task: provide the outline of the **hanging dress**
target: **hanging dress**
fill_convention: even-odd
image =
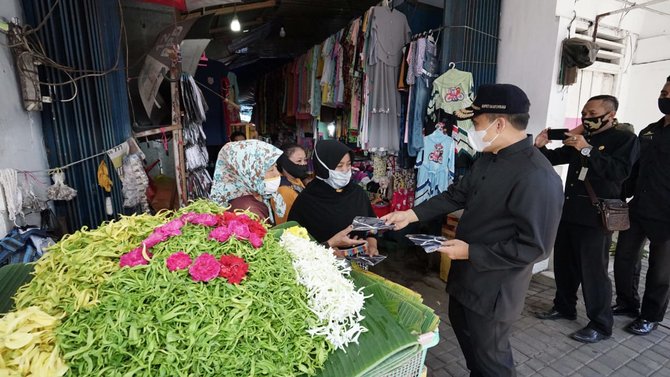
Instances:
[[[370,46],[367,63],[367,69],[369,80],[369,100],[367,108],[369,116],[367,148],[384,148],[395,151],[399,150],[399,133],[401,106],[400,94],[397,89],[397,83],[401,61],[403,57],[403,48],[410,40],[411,31],[404,14],[384,6],[375,6],[370,21]]]

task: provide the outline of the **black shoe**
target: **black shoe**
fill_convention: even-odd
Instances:
[[[585,343],[596,343],[602,340],[610,338],[610,336],[604,334],[594,329],[587,327],[585,327],[569,335],[571,338],[580,342]]]
[[[612,312],[614,316],[625,316],[623,315],[633,318],[637,318],[639,315],[639,309],[623,306],[618,304],[613,306],[612,307]]]
[[[560,312],[554,308],[551,308],[550,310],[543,312],[539,312],[535,313],[536,318],[544,320],[552,320],[561,319],[576,320],[576,314],[565,314]]]
[[[658,327],[658,322],[652,322],[645,320],[641,318],[637,318],[637,319],[630,323],[626,328],[627,331],[633,334],[638,335],[647,335]]]

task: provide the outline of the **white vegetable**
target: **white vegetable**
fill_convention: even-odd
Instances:
[[[308,299],[308,305],[320,321],[320,325],[309,330],[309,334],[326,336],[327,340],[335,347],[343,349],[348,343],[357,341],[360,334],[368,330],[360,324],[364,317],[361,313],[365,297],[361,289],[356,290],[352,281],[347,278],[350,270],[345,261],[337,259],[333,254],[331,249],[327,249],[311,241],[285,231],[279,243],[288,251],[292,258],[292,263],[298,277],[298,282],[306,288]]]

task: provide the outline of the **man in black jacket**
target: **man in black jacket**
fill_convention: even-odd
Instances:
[[[614,272],[617,296],[616,300],[617,304],[613,308],[614,315],[628,315],[637,318],[626,327],[627,331],[637,335],[645,335],[654,330],[663,319],[667,308],[670,294],[670,75],[661,91],[658,101],[658,106],[664,117],[642,130],[639,135],[640,147],[640,158],[633,168],[633,172],[628,181],[632,187],[633,198],[630,204],[631,229],[619,234],[614,264]],[[649,264],[646,279],[646,285],[640,314],[640,300],[637,290],[638,286],[636,277],[645,238],[650,239]]]
[[[596,196],[600,198],[620,198],[623,181],[628,177],[638,153],[638,145],[635,134],[616,128],[614,121],[618,103],[614,96],[603,95],[591,98],[585,105],[582,111],[583,134],[567,133],[562,147],[550,151],[545,146],[549,142],[547,130],[542,131],[536,138],[535,144],[553,165],[569,164],[565,192],[565,202],[554,250],[554,270],[557,289],[553,308],[546,312],[537,313],[537,318],[550,320],[562,318],[576,320],[577,291],[581,283],[589,324],[585,327],[570,335],[573,339],[587,343],[594,343],[611,336],[613,320],[611,306],[612,289],[608,273],[609,249],[613,235],[602,226],[599,210],[593,205],[586,188],[586,182],[590,183]]]
[[[516,376],[509,338],[511,324],[520,316],[534,263],[549,256],[556,234],[563,200],[561,180],[549,163],[533,145],[532,139],[525,131],[529,117],[529,102],[525,92],[510,84],[482,85],[471,107],[455,114],[462,119],[472,119],[475,127],[469,133],[472,146],[482,153],[469,172],[456,184],[450,186],[447,191],[434,197],[411,210],[389,214],[382,219],[400,229],[412,222],[429,220],[464,208],[457,230],[456,239],[445,241],[439,251],[446,254],[453,260],[447,285],[449,297],[449,317],[472,376]]]

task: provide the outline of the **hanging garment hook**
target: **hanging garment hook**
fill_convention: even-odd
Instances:
[[[455,69],[456,67],[456,63],[452,62],[450,62],[448,66],[449,66],[449,69]]]

